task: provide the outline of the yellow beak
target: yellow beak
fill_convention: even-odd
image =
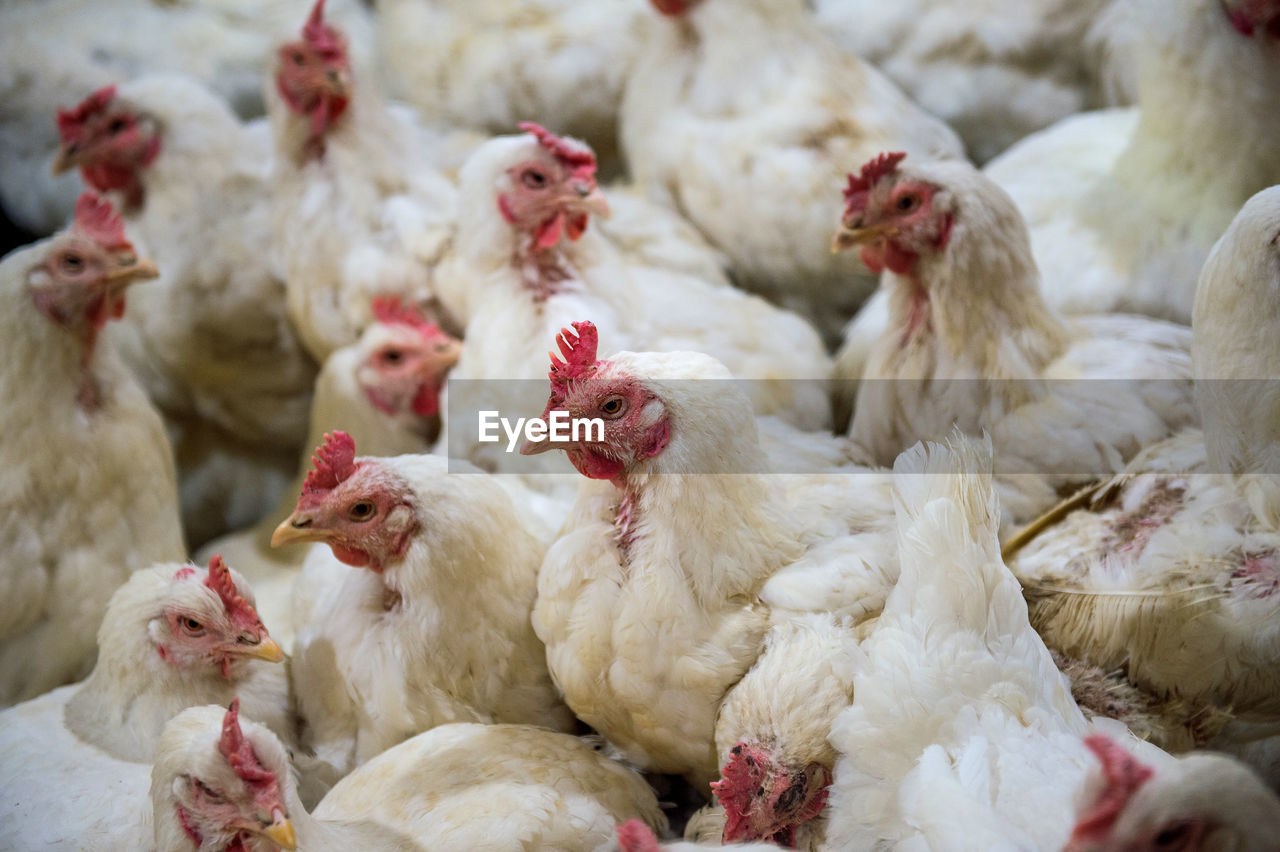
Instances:
[[[80,153],[75,146],[60,146],[51,165],[51,175],[56,176],[75,168],[80,164]]]
[[[317,542],[324,541],[331,537],[331,532],[327,529],[312,527],[312,519],[308,516],[295,512],[275,528],[271,537],[270,544],[272,548],[303,542]]]
[[[832,253],[838,253],[854,246],[864,244],[885,236],[895,236],[898,232],[897,228],[888,222],[861,228],[851,228],[842,224],[833,237],[831,247]]]
[[[264,829],[262,833],[280,848],[293,852],[297,847],[296,836],[290,820],[285,819],[273,823]]]
[[[121,266],[107,272],[105,276],[106,280],[112,282],[130,282],[157,278],[159,274],[158,268],[152,261],[145,259],[139,259],[135,263]]]
[[[269,636],[265,636],[257,646],[236,646],[245,648],[241,653],[246,656],[274,663],[282,662],[286,656],[276,641]]]

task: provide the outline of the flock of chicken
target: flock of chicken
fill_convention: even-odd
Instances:
[[[0,9],[0,199],[10,223],[35,240],[0,259],[0,388],[0,849],[292,850],[623,850],[639,852],[723,844],[827,850],[1277,850],[1280,842],[1280,0],[376,0],[44,0],[13,0]],[[537,433],[538,414],[574,422],[572,435]]]

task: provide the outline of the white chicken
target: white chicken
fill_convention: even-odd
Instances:
[[[638,819],[648,826],[666,827],[655,797],[638,773],[605,757],[584,740],[530,726],[462,724],[443,725],[394,747],[340,781],[310,814],[299,801],[286,749],[270,731],[249,719],[240,719],[236,703],[226,711],[214,705],[189,709],[169,723],[161,740],[150,787],[158,852],[187,852],[197,841],[211,848],[299,849],[309,852],[410,852],[433,849],[554,849],[569,852],[590,852],[609,841],[618,820]]]
[[[1276,365],[1280,356],[1273,330],[1280,322],[1275,296],[1280,283],[1280,260],[1275,244],[1280,228],[1280,188],[1270,188],[1250,199],[1210,255],[1197,292],[1194,356],[1205,431],[1189,430],[1145,450],[1127,469],[1068,514],[1058,511],[1045,520],[1058,522],[1025,541],[1010,542],[1010,566],[1027,588],[1032,619],[1047,643],[1066,654],[1109,669],[1122,667],[1130,681],[1157,696],[1228,709],[1240,721],[1269,724],[1269,736],[1280,732],[1280,628],[1276,617],[1280,576],[1280,505],[1275,494]],[[1230,729],[1212,745],[1234,750]]]
[[[194,77],[220,95],[243,119],[262,115],[261,74],[275,38],[304,14],[310,0],[185,0],[181,3],[152,0],[113,0],[109,10],[87,0],[44,0],[37,2],[9,2],[0,7],[0,206],[22,228],[42,236],[61,227],[69,217],[83,182],[74,174],[50,175],[49,167],[59,138],[49,118],[55,109],[115,81],[153,74],[181,74]],[[346,26],[362,56],[372,53],[373,26],[368,11],[360,0],[334,0],[334,14]]]
[[[433,270],[453,238],[456,189],[433,162],[434,153],[447,144],[442,135],[423,126],[411,111],[387,104],[373,75],[359,73],[342,30],[324,20],[324,0],[318,0],[299,37],[281,46],[265,92],[276,152],[271,213],[274,249],[286,279],[289,313],[310,353],[321,362],[333,351],[354,342],[370,320],[369,307],[374,296],[396,294],[408,301],[426,303],[433,295]]]
[[[579,141],[557,136],[536,125],[524,125],[527,134],[492,139],[477,149],[460,173],[459,230],[455,255],[442,271],[442,296],[451,314],[467,318],[466,345],[450,380],[455,425],[476,423],[479,411],[528,412],[542,400],[545,389],[541,379],[545,341],[574,319],[589,315],[609,337],[635,349],[665,351],[694,348],[719,358],[743,382],[758,410],[816,430],[831,425],[826,383],[831,364],[816,333],[803,319],[719,282],[703,280],[684,270],[684,256],[669,266],[650,261],[644,234],[638,243],[629,242],[633,227],[602,234],[590,225],[590,217],[608,214],[608,202],[595,181],[595,155]],[[525,471],[537,466],[503,452],[501,444],[483,444],[469,427],[465,435],[456,430],[448,436],[449,454],[492,470]],[[678,241],[670,235],[655,238],[660,245]]]
[[[830,740],[841,753],[832,790],[828,838],[833,849],[1011,849],[1126,850],[1170,848],[1267,849],[1280,829],[1280,801],[1244,765],[1219,755],[1197,755],[1178,761],[1132,738],[1120,725],[1103,719],[1090,730],[1042,641],[1029,624],[1019,584],[1001,562],[997,533],[999,510],[989,481],[990,461],[958,438],[949,446],[916,446],[898,459],[896,484],[901,574],[870,637],[861,645],[852,706],[842,714]],[[1111,730],[1125,746],[1097,733]],[[1128,750],[1153,766],[1143,767]]]
[[[1141,449],[1196,421],[1190,358],[1191,333],[1182,326],[1138,316],[1107,315],[1066,320],[1055,314],[1042,297],[1026,228],[1013,201],[997,184],[965,162],[913,163],[891,152],[871,160],[848,182],[845,213],[833,244],[838,248],[859,247],[864,264],[883,272],[882,285],[888,300],[888,324],[880,331],[861,376],[842,374],[841,379],[860,380],[850,436],[883,465],[916,441],[945,438],[956,426],[972,437],[990,433],[1008,521],[1024,523],[1056,504],[1061,493],[1118,470]]]
[[[720,363],[700,353],[623,353],[597,361],[597,329],[581,321],[561,334],[562,360],[552,360],[550,396],[542,419],[562,410],[571,419],[600,418],[604,429],[571,440],[525,443],[522,453],[564,449],[579,473],[597,482],[585,484],[558,540],[548,552],[539,575],[534,627],[546,645],[550,668],[570,707],[637,765],[653,771],[686,774],[701,786],[719,773],[714,737],[717,710],[724,695],[756,662],[771,615],[833,610],[857,623],[876,612],[893,580],[894,562],[883,550],[880,529],[886,522],[886,478],[849,464],[842,443],[830,437],[773,427],[762,441],[748,399]],[[841,474],[833,476],[797,475],[815,470]]]
[[[312,403],[308,448],[322,444],[327,431],[339,429],[351,435],[370,455],[389,456],[427,451],[439,430],[442,390],[446,373],[456,361],[461,344],[394,297],[375,298],[372,308],[373,320],[357,342],[332,353],[318,375]],[[277,506],[254,526],[213,540],[202,547],[196,557],[202,561],[215,553],[223,554],[251,581],[257,593],[258,608],[284,648],[293,647],[295,598],[293,586],[310,546],[271,548],[270,541],[275,527],[292,513],[311,464],[309,451],[300,458],[296,479]]]
[[[339,561],[355,568],[333,570],[331,560],[322,560],[314,572],[309,560],[300,582],[310,585],[311,611],[294,617],[298,633],[292,672],[300,710],[317,757],[345,771],[417,733],[448,721],[527,722],[567,731],[573,719],[558,697],[547,671],[545,652],[530,623],[538,566],[545,548],[530,530],[529,509],[517,505],[500,484],[472,469],[458,472],[441,456],[355,457],[355,442],[344,432],[334,432],[318,450],[294,513],[277,528],[271,544],[309,541],[326,543]]]
[[[1012,194],[1027,222],[1049,305],[1068,313],[1132,311],[1188,322],[1190,318],[1198,274],[1210,248],[1245,201],[1262,188],[1280,183],[1280,13],[1277,0],[1144,0],[1141,6],[1144,36],[1133,48],[1138,52],[1139,108],[1078,115],[1022,141],[988,166],[986,172]]]
[[[161,281],[137,294],[123,323],[109,335],[175,430],[184,523],[194,544],[251,522],[271,506],[305,434],[315,366],[291,327],[284,303],[284,282],[275,275],[269,258],[268,151],[262,128],[241,124],[223,100],[194,81],[180,76],[152,76],[97,90],[72,109],[59,111],[59,168],[79,167],[87,182],[118,199],[130,230],[161,267]],[[218,468],[226,470],[226,484],[218,479]]]
[[[109,342],[98,338],[105,324],[125,313],[125,289],[134,281],[156,277],[155,265],[140,258],[126,237],[121,220],[108,203],[90,192],[80,198],[71,228],[41,242],[9,253],[0,263],[0,321],[10,353],[0,371],[2,459],[5,472],[0,489],[0,706],[32,697],[87,674],[93,663],[96,633],[109,597],[131,572],[159,561],[183,559],[187,554],[179,519],[173,460],[160,418]]]
[[[534,120],[587,140],[610,165],[616,160],[618,105],[626,75],[641,39],[637,37],[644,11],[635,0],[599,0],[586,4],[572,0],[379,0],[377,30],[380,59],[394,95],[440,121],[500,134],[522,121]]]
[[[0,713],[0,846],[6,849],[91,848],[145,848],[150,845],[149,809],[145,807],[149,765],[166,722],[187,707],[232,700],[239,692],[247,706],[285,738],[291,738],[292,718],[287,711],[287,677],[279,663],[285,657],[258,618],[248,586],[218,558],[204,572],[191,565],[164,564],[137,571],[110,599],[99,635],[100,654],[94,671],[84,683],[58,689]]]
[[[1117,0],[984,0],[970,3],[953,0],[910,0],[889,4],[868,0],[812,0],[818,22],[844,48],[874,64],[923,107],[946,121],[963,139],[970,155],[981,164],[1027,135],[1075,113],[1113,103],[1107,98],[1085,38],[1096,18]]]
[[[730,260],[737,283],[810,317],[825,333],[833,336],[874,285],[856,258],[828,253],[829,224],[840,211],[831,193],[848,172],[887,146],[932,159],[962,156],[962,143],[947,126],[915,106],[880,72],[838,49],[824,34],[800,0],[652,0],[666,18],[643,49],[631,73],[622,104],[621,142],[635,182],[688,217]]]

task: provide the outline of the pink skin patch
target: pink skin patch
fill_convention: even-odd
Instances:
[[[797,828],[820,814],[826,803],[831,776],[827,769],[816,762],[796,771],[780,765],[763,746],[739,742],[733,747],[730,759],[721,770],[721,780],[711,784],[713,793],[726,812],[726,823],[722,839],[724,843],[748,841],[764,841],[794,848]]]
[[[440,405],[439,396],[448,370],[457,362],[460,342],[428,320],[417,308],[407,305],[397,296],[382,296],[374,299],[371,306],[375,322],[412,332],[403,346],[390,344],[375,352],[369,360],[379,376],[378,384],[365,387],[366,398],[383,413],[394,416],[400,412],[396,401],[404,399],[402,395],[407,383],[414,391],[408,407],[416,415],[425,419],[439,414]]]
[[[619,852],[660,852],[660,846],[657,839],[650,828],[638,819],[631,819],[617,826],[616,830]]]
[[[1243,36],[1251,38],[1260,31],[1270,38],[1280,38],[1280,3],[1275,0],[1238,0],[1234,2],[1220,0],[1223,11],[1233,28]]]
[[[285,103],[294,114],[308,117],[310,121],[309,153],[323,154],[323,136],[336,124],[349,106],[347,83],[349,72],[345,35],[324,21],[324,0],[317,0],[301,33],[301,40],[284,45],[278,53],[279,70],[276,75],[276,89]]]
[[[507,170],[516,187],[513,193],[498,195],[498,210],[507,222],[531,230],[532,248],[535,253],[547,252],[566,237],[575,242],[585,233],[589,222],[588,209],[594,210],[603,201],[598,197],[595,176],[597,165],[594,152],[583,143],[551,133],[539,125],[527,122],[519,125],[520,129],[533,135],[543,150],[554,158],[555,168],[547,169],[545,161],[531,160]]]
[[[659,13],[669,16],[678,16],[684,14],[693,4],[697,0],[651,0],[652,5]]]
[[[1233,589],[1250,598],[1261,598],[1270,597],[1280,590],[1280,555],[1274,550],[1265,553],[1247,556],[1232,576],[1239,582],[1233,583]]]
[[[130,208],[141,205],[144,193],[139,173],[159,155],[160,141],[158,137],[144,137],[136,116],[124,110],[112,110],[116,92],[115,85],[109,85],[96,90],[71,110],[57,110],[57,123],[61,144],[66,154],[81,156],[80,172],[85,181],[100,192],[122,191]]]
[[[1153,775],[1153,770],[1139,763],[1129,752],[1106,736],[1093,735],[1085,738],[1084,743],[1101,762],[1105,786],[1093,804],[1077,822],[1070,839],[1069,846],[1080,846],[1105,842],[1119,817],[1132,797]]]

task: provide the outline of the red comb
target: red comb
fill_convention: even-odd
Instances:
[[[660,848],[657,839],[651,829],[641,821],[633,818],[617,826],[616,830],[620,852],[659,852]]]
[[[78,141],[82,136],[85,121],[92,115],[104,109],[115,98],[116,86],[112,84],[97,89],[70,110],[57,109],[56,120],[60,138],[63,143]]]
[[[239,594],[229,570],[221,556],[215,554],[210,560],[205,585],[217,593],[233,623],[239,630],[261,629],[261,622],[255,609]]]
[[[238,722],[239,700],[237,696],[230,704],[224,718],[218,746],[219,753],[226,759],[238,777],[251,785],[259,785],[269,782],[274,785],[275,777],[273,773],[262,765],[251,745],[244,737]]]
[[[379,323],[387,325],[401,325],[410,327],[418,331],[425,337],[446,336],[439,326],[427,319],[417,307],[411,304],[406,304],[399,296],[393,295],[376,296],[371,303],[371,309],[375,320]]]
[[[551,153],[575,175],[584,178],[593,178],[597,167],[596,157],[593,152],[585,143],[559,136],[532,122],[523,122],[518,125],[519,129],[534,135],[542,147]]]
[[[597,360],[598,331],[592,322],[573,322],[572,332],[569,328],[562,329],[557,338],[558,349],[565,360],[561,360],[553,352],[549,352],[551,364],[548,376],[552,386],[553,394],[562,395],[567,392],[568,382],[584,378],[592,374],[601,362]]]
[[[126,236],[122,220],[108,200],[87,189],[77,200],[72,229],[105,248],[132,250],[132,246]]]
[[[348,434],[338,429],[333,432],[325,434],[324,441],[317,449],[312,458],[313,469],[308,473],[304,481],[302,492],[303,497],[318,498],[329,492],[351,476],[355,470],[355,440]]]
[[[1126,806],[1129,800],[1153,774],[1153,770],[1137,761],[1129,752],[1106,736],[1094,734],[1083,741],[1101,762],[1105,786],[1092,806],[1078,821],[1072,833],[1072,840],[1082,842],[1098,842],[1106,838],[1115,822]]]
[[[846,214],[864,208],[866,195],[881,178],[893,172],[901,161],[907,157],[906,152],[886,152],[879,155],[863,165],[858,176],[848,174],[848,183],[844,191],[844,197],[846,204]]]
[[[340,31],[324,22],[324,10],[325,0],[317,0],[302,30],[302,36],[304,40],[318,51],[325,54],[345,52],[345,39]]]
[[[755,790],[761,785],[765,775],[765,762],[768,758],[761,750],[752,748],[743,743],[738,743],[732,751],[730,759],[721,770],[721,780],[714,782],[710,785],[715,798],[725,810],[726,820],[724,838],[735,838],[741,836],[746,827],[747,813]]]

